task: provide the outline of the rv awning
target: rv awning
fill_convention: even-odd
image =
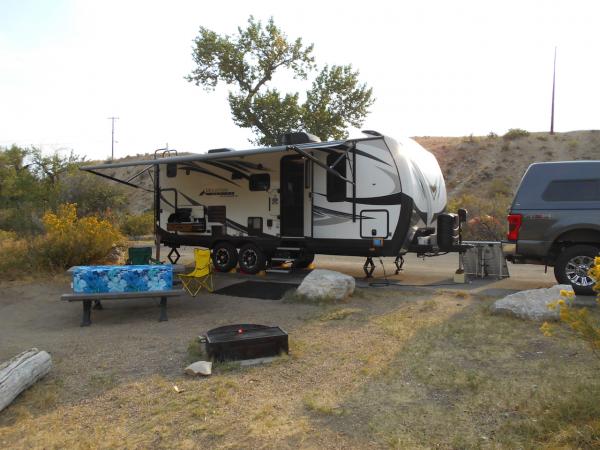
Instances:
[[[353,180],[346,179],[336,168],[338,164],[351,150],[355,149],[357,142],[383,139],[383,136],[372,136],[364,138],[341,141],[334,141],[319,143],[311,143],[243,150],[234,150],[211,153],[161,157],[147,160],[131,161],[84,166],[80,169],[129,186],[153,192],[138,184],[133,182],[146,172],[152,175],[151,169],[156,165],[163,164],[175,164],[191,162],[212,162],[226,159],[274,153],[294,152],[312,161],[334,175],[353,185]],[[330,167],[309,152],[313,151],[325,151],[330,152],[334,150],[341,151],[340,155]],[[127,178],[118,178],[112,169],[124,168],[125,167],[140,167],[140,170]]]

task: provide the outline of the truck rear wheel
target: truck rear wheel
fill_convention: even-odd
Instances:
[[[556,260],[554,268],[555,279],[562,284],[571,284],[576,294],[583,295],[594,295],[593,287],[596,281],[588,275],[589,269],[594,265],[594,257],[598,255],[599,248],[589,245],[576,245],[566,248],[561,252]]]
[[[263,251],[257,246],[254,244],[250,243],[241,247],[239,254],[239,265],[241,270],[250,274],[255,274],[264,269],[266,264],[266,257]]]
[[[212,250],[212,254],[213,264],[215,268],[219,271],[224,272],[228,272],[234,268],[235,268],[238,262],[238,256],[236,248],[231,244],[227,242],[222,242],[215,245]]]

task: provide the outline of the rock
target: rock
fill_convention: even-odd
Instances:
[[[563,290],[572,291],[571,285],[556,285],[550,288],[527,290],[514,293],[496,301],[491,308],[492,314],[506,314],[525,319],[541,321],[544,320],[558,320],[559,316],[559,312],[558,308],[554,309],[547,308],[549,304],[555,302],[561,298],[560,291]]]
[[[212,371],[212,362],[202,361],[198,361],[191,364],[185,368],[185,373],[192,376],[198,376],[200,375],[207,376],[211,375]]]
[[[342,300],[353,294],[355,287],[355,281],[353,277],[331,270],[316,269],[306,276],[296,291],[299,295],[313,301],[337,301]]]

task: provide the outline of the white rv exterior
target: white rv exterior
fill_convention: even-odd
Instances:
[[[286,259],[285,251],[297,251],[295,257],[309,261],[314,253],[344,255],[369,256],[373,254],[373,241],[377,239],[377,255],[396,256],[407,253],[417,231],[435,227],[435,219],[446,207],[446,190],[441,170],[434,156],[411,139],[396,140],[374,133],[368,137],[335,142],[308,142],[292,145],[240,151],[221,149],[204,154],[163,158],[134,164],[153,166],[155,177],[156,230],[162,244],[172,248],[189,245],[212,248],[216,266],[226,271],[240,258],[240,266],[255,272],[248,264],[256,261],[260,268],[272,259]],[[121,165],[120,164],[83,168],[92,171]]]

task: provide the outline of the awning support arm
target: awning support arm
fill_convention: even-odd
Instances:
[[[325,164],[306,151],[295,146],[287,146],[288,150],[292,150],[312,161],[319,166],[325,169],[326,171],[350,184],[354,184],[352,180],[347,179],[338,172]],[[342,156],[346,155],[344,153]]]
[[[104,174],[95,170],[85,168],[80,169],[94,174],[126,185],[132,187],[136,188],[141,189],[148,192],[154,192],[154,191],[135,184],[131,183],[128,181],[116,178],[115,177]]]
[[[153,167],[153,165],[148,165],[148,166],[134,175],[125,181],[130,182],[142,174],[146,171],[147,171]]]

